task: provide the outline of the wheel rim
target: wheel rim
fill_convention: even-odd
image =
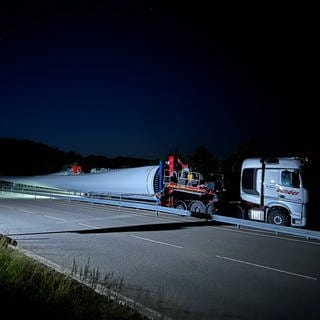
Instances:
[[[283,218],[280,216],[278,215],[273,218],[274,224],[279,225],[283,224]]]

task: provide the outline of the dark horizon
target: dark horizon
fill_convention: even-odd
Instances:
[[[208,155],[207,156],[215,160],[226,161],[234,159],[239,159],[247,157],[259,157],[263,158],[270,157],[299,157],[310,160],[318,160],[319,153],[315,149],[311,148],[306,152],[302,149],[298,149],[294,150],[289,147],[283,147],[282,150],[278,150],[267,145],[264,145],[254,140],[248,141],[239,145],[229,154],[225,157],[221,157],[218,155],[213,153],[204,145],[198,145],[189,153],[184,153],[178,148],[168,148],[164,156],[162,157],[149,158],[130,155],[117,155],[111,156],[107,154],[92,153],[88,154],[82,154],[76,150],[64,150],[57,146],[50,145],[42,142],[25,138],[21,139],[13,137],[0,137],[0,146],[3,154],[11,154],[19,158],[30,147],[40,151],[48,150],[65,155],[70,155],[75,158],[81,159],[93,157],[99,158],[112,159],[126,158],[131,159],[150,161],[166,161],[169,155],[175,155],[184,159],[191,159],[189,158]],[[30,153],[28,156],[33,157]]]

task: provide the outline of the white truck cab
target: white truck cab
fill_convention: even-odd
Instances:
[[[240,198],[246,203],[247,211],[247,218],[279,225],[305,227],[307,220],[307,215],[308,191],[304,185],[304,160],[299,158],[276,158],[270,159],[250,158],[243,161],[241,170],[240,189]]]

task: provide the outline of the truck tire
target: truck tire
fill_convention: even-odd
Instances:
[[[187,210],[187,206],[185,202],[181,201],[177,201],[174,206],[174,208],[181,210]]]
[[[197,213],[195,214],[205,213],[206,209],[205,211],[205,205],[200,201],[192,201],[189,206],[189,211],[190,209],[191,213]]]
[[[269,212],[267,219],[267,222],[273,224],[277,225],[288,226],[290,225],[290,221],[289,216],[286,212],[286,211],[279,209],[275,209]]]
[[[215,207],[213,203],[209,203],[206,208],[206,214],[208,214],[210,216],[214,215],[216,211]]]

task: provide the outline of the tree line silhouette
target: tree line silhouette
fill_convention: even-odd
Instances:
[[[52,147],[45,144],[29,140],[11,138],[9,137],[0,137],[0,148],[1,152],[0,161],[0,175],[14,175],[18,176],[35,175],[53,173],[60,171],[65,171],[73,165],[81,165],[83,172],[89,172],[93,168],[121,168],[136,167],[148,165],[158,165],[160,160],[165,161],[168,159],[148,159],[132,157],[115,157],[111,158],[103,155],[92,155],[84,156],[74,151],[63,152],[56,147]],[[313,153],[288,149],[286,145],[276,148],[276,145],[267,146],[259,141],[251,140],[242,144],[231,154],[227,157],[222,159],[208,150],[206,146],[201,145],[196,148],[193,154],[187,155],[181,153],[177,146],[174,150],[168,149],[168,155],[174,155],[190,165],[193,170],[201,172],[206,178],[213,172],[223,172],[228,175],[238,175],[240,172],[241,164],[244,159],[250,157],[279,157],[283,156],[298,157],[312,156],[313,163],[317,161],[318,152]]]
[[[64,152],[55,147],[51,147],[45,144],[28,140],[9,138],[0,138],[0,148],[1,152],[0,161],[0,175],[4,176],[7,175],[22,176],[48,174],[66,170],[73,165],[81,165],[83,172],[89,172],[93,168],[115,168],[136,167],[158,163],[157,160],[150,160],[141,158],[127,157],[121,157],[109,158],[105,156],[95,155],[83,156],[75,151]]]

